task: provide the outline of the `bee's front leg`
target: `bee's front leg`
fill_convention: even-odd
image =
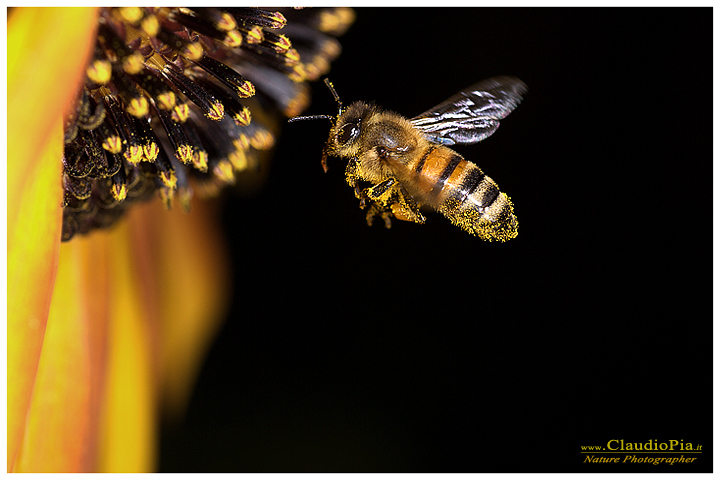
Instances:
[[[359,186],[359,182],[360,178],[358,171],[358,164],[357,159],[351,158],[348,163],[345,170],[346,180],[349,185],[353,188],[355,196],[360,200],[360,208],[364,209],[366,205],[366,200],[367,198],[364,193]]]

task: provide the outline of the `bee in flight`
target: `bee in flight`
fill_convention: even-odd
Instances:
[[[419,207],[427,206],[437,210],[462,229],[483,239],[504,241],[517,236],[517,222],[511,201],[481,169],[451,149],[451,145],[477,143],[495,132],[501,119],[507,116],[519,103],[527,88],[523,82],[514,77],[493,77],[468,87],[437,106],[409,120],[395,113],[364,102],[356,102],[344,109],[338,95],[329,81],[324,79],[338,105],[338,116],[318,115],[295,117],[289,120],[329,119],[332,123],[329,137],[322,154],[322,166],[327,172],[327,155],[347,158],[346,178],[363,208],[368,205],[367,221],[370,226],[375,216],[380,216],[388,229],[392,218],[424,224],[425,218]]]

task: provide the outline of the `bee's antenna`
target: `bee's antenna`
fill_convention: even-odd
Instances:
[[[323,80],[326,85],[330,90],[334,98],[338,105],[338,117],[342,112],[342,103],[338,94],[334,88],[334,87],[327,77]]]
[[[326,119],[331,121],[332,124],[336,121],[336,117],[329,115],[311,115],[307,116],[297,116],[288,119],[288,122],[292,122],[304,120]],[[342,112],[342,103],[337,93],[329,79],[325,77],[324,82],[331,92],[338,106],[338,119]],[[321,163],[324,170],[326,173],[328,170],[327,162],[328,152],[327,143],[322,154]]]
[[[335,117],[328,115],[310,115],[308,116],[298,116],[288,119],[288,122],[292,122],[304,120],[327,119],[333,122],[335,119]],[[342,112],[342,103],[334,87],[327,77],[326,79],[325,77],[324,82],[327,86],[332,94],[338,106],[338,117]]]
[[[288,122],[293,122],[303,120],[327,119],[332,122],[334,119],[334,117],[330,115],[311,115],[309,116],[299,116],[293,117],[288,119]]]

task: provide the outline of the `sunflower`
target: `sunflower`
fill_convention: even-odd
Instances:
[[[299,113],[308,103],[307,83],[324,74],[340,48],[335,39],[353,20],[349,9],[282,10],[250,8],[221,9],[145,8],[16,8],[8,13],[8,471],[53,472],[104,471],[151,471],[155,468],[157,416],[182,413],[199,362],[225,312],[230,274],[212,195],[256,172],[276,140],[278,120]]]

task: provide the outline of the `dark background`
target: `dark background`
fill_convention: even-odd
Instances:
[[[253,197],[230,197],[225,214],[236,270],[235,297],[231,313],[205,363],[183,423],[164,426],[160,466],[163,471],[280,472],[709,472],[712,464],[712,12],[706,9],[556,9],[360,8],[353,28],[341,39],[344,51],[329,75],[345,103],[368,99],[411,118],[480,79],[502,74],[518,76],[530,87],[525,99],[489,140],[456,150],[481,167],[512,198],[519,221],[519,237],[504,244],[481,242],[433,213],[424,226],[395,221],[391,230],[368,226],[343,175],[344,161],[330,158],[330,172],[324,175],[318,160],[330,126],[324,120],[286,125],[265,188]],[[634,442],[681,440],[704,446],[695,463],[670,467],[626,464],[616,467],[582,464],[581,445],[606,445],[611,438]],[[325,87],[317,83],[308,114],[335,113],[335,103]]]

